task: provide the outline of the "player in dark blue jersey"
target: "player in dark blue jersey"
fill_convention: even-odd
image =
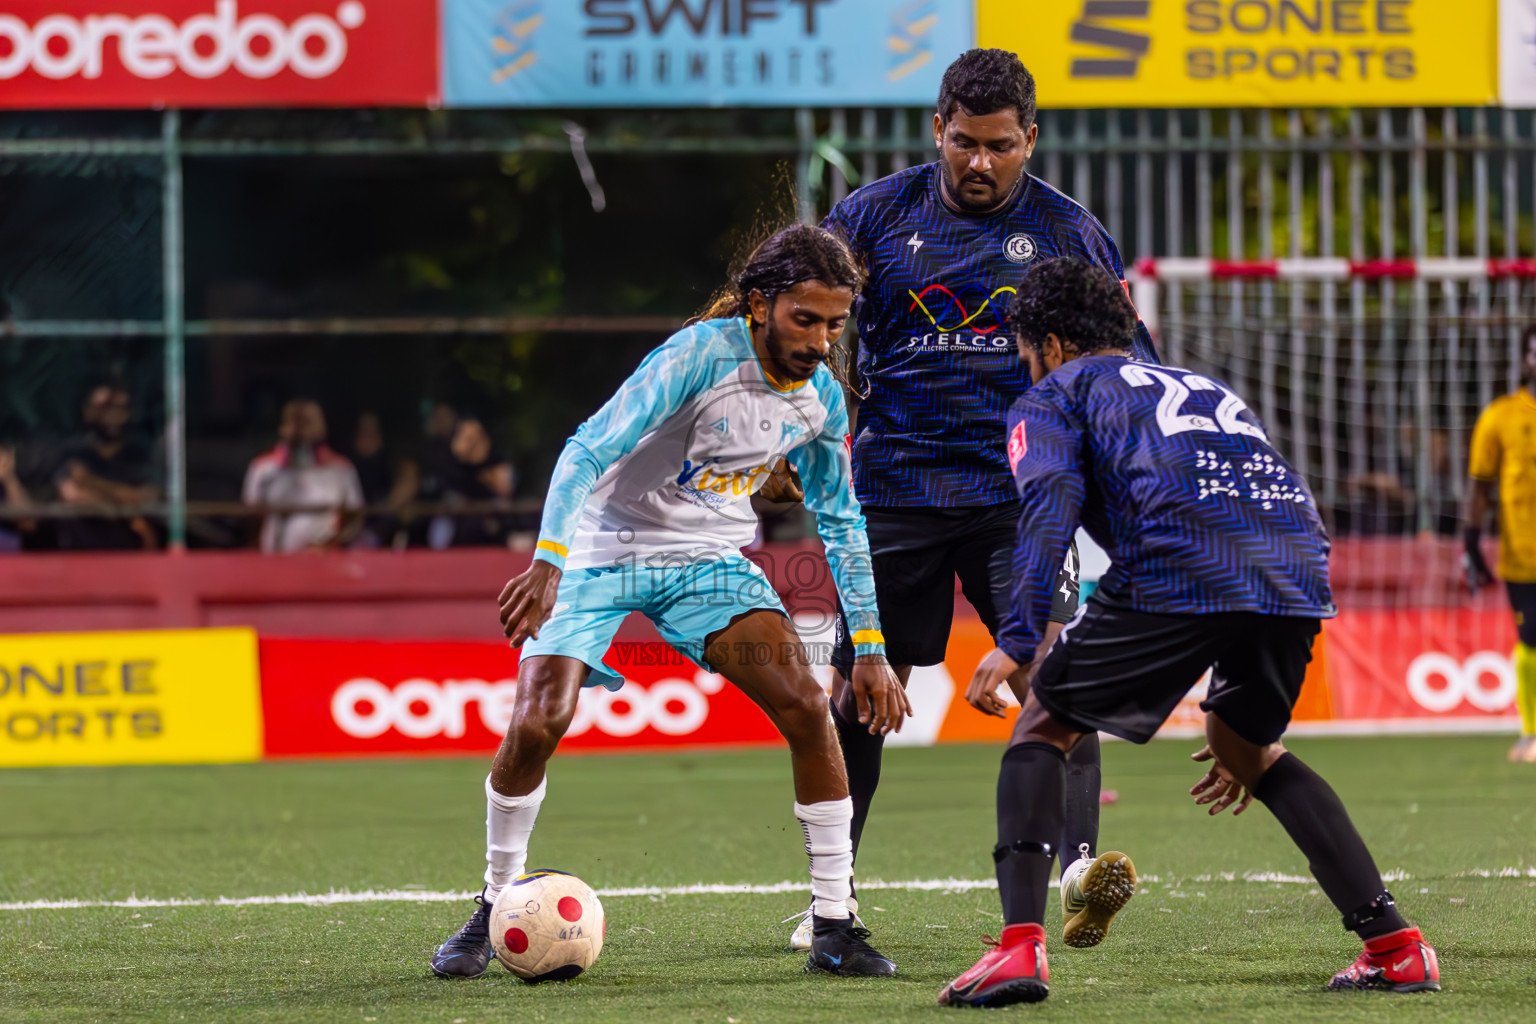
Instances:
[[[1008,451],[1022,504],[1015,564],[1017,588],[998,646],[979,666],[966,697],[978,709],[1001,714],[998,686],[1026,664],[1033,679],[999,775],[996,864],[1006,923],[1001,943],[940,994],[941,1004],[995,1005],[1044,999],[1048,992],[1043,920],[1050,862],[1063,817],[1064,755],[1082,734],[1098,730],[1145,743],[1208,667],[1213,673],[1205,709],[1207,746],[1196,758],[1215,762],[1193,792],[1216,813],[1236,800],[1256,798],[1270,809],[1305,855],[1322,890],[1364,941],[1364,952],[1328,986],[1416,991],[1439,989],[1435,951],[1401,918],[1368,850],[1331,786],[1281,745],[1322,618],[1335,615],[1328,580],[1328,541],[1305,481],[1270,444],[1261,424],[1232,389],[1206,376],[1132,361],[1134,313],[1117,282],[1089,263],[1065,258],[1038,267],[1021,285],[1009,317],[1036,385],[1012,407]],[[1111,554],[1114,567],[1053,645],[1044,646],[1050,601],[1039,582],[1052,576],[1078,523]],[[1109,877],[1084,912],[1087,928],[1106,920],[1132,896],[1134,880]]]
[[[1042,260],[1068,255],[1090,260],[1123,277],[1120,253],[1102,226],[1086,209],[1026,171],[1037,137],[1034,79],[1013,52],[978,48],[960,56],[944,74],[932,130],[940,159],[859,188],[836,206],[822,225],[844,237],[867,268],[868,280],[858,311],[860,401],[852,446],[855,490],[866,518],[878,603],[892,665],[905,685],[913,667],[943,663],[953,617],[955,579],[994,637],[1009,593],[1008,567],[1018,509],[1004,448],[1006,410],[1030,385],[1003,317],[1021,274]],[[850,778],[855,854],[879,779],[883,740],[859,727],[848,683],[854,652],[845,623],[839,622],[833,713]],[[1098,833],[1099,755],[1096,735],[1074,750],[1068,831],[1063,838],[1063,871],[1080,848],[1092,855]],[[1058,581],[1058,621],[1065,621],[1076,606],[1075,559]],[[1137,354],[1154,360],[1150,337],[1138,327]],[[799,949],[810,940],[803,923],[790,944]]]

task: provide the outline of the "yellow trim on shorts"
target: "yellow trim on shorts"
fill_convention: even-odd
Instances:
[[[851,639],[855,646],[867,644],[884,644],[885,642],[882,632],[878,630],[861,630],[853,632]]]

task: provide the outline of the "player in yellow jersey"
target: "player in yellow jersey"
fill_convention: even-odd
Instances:
[[[1510,761],[1536,763],[1536,325],[1527,329],[1521,339],[1522,386],[1516,391],[1495,400],[1480,414],[1473,433],[1469,463],[1470,488],[1464,533],[1469,585],[1475,593],[1479,586],[1495,579],[1480,550],[1481,532],[1497,490],[1500,537],[1499,575],[1505,582],[1518,633],[1514,657],[1517,680],[1517,703],[1521,719],[1521,736],[1509,753]]]

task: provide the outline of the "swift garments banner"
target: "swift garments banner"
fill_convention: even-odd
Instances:
[[[437,0],[0,0],[0,108],[136,108],[261,106],[436,106],[439,84]]]
[[[944,68],[974,42],[972,0],[444,0],[445,99],[454,106],[603,107],[933,104]]]
[[[1496,0],[1027,0],[978,0],[977,25],[979,46],[1014,49],[1036,77],[1041,105],[1058,107],[1487,105],[1496,101]]]

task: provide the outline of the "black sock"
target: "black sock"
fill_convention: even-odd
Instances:
[[[1063,798],[1066,770],[1065,757],[1059,749],[1047,743],[1027,742],[1008,748],[1002,760],[997,789],[998,843],[994,853],[1005,924],[1043,924],[1054,845],[1061,834],[1064,814]]]
[[[1269,808],[1305,856],[1320,887],[1344,917],[1346,926],[1365,939],[1408,927],[1389,899],[1378,902],[1386,889],[1371,855],[1334,790],[1301,760],[1287,751],[1263,774],[1252,794]]]
[[[1096,856],[1100,814],[1101,766],[1100,740],[1096,731],[1084,735],[1066,756],[1065,816],[1058,854],[1062,871],[1080,856],[1080,847],[1086,843],[1090,857]]]
[[[862,832],[880,777],[884,737],[870,734],[867,726],[859,723],[856,717],[851,721],[845,719],[835,700],[831,704],[833,721],[845,762],[853,813],[850,831],[854,856],[856,860]]]

